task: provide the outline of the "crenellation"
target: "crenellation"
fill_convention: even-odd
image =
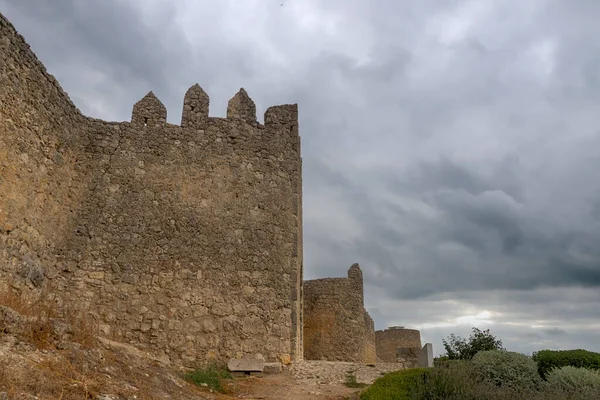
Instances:
[[[196,84],[189,88],[184,97],[181,125],[184,128],[190,128],[201,129],[205,127],[208,121],[209,115],[209,104],[210,102],[208,94],[197,84]]]
[[[227,119],[234,120],[239,120],[252,125],[257,125],[258,123],[256,119],[256,107],[254,101],[249,96],[243,87],[229,100],[227,108]]]
[[[131,123],[137,126],[153,128],[159,128],[165,126],[167,119],[167,111],[164,105],[155,95],[151,90],[149,93],[136,103],[134,104],[132,112]]]
[[[267,109],[264,114],[264,124],[268,127],[287,128],[286,132],[289,132],[292,136],[298,133],[298,109],[297,104],[286,104],[284,105],[272,106]]]

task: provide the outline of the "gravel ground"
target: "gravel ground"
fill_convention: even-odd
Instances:
[[[336,384],[345,383],[347,374],[353,374],[358,382],[370,384],[385,373],[404,369],[404,365],[397,363],[386,363],[370,364],[370,365],[348,362],[312,361],[302,361],[291,365],[290,372],[294,379],[301,382],[321,384]]]

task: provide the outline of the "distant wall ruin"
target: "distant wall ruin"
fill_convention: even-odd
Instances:
[[[348,278],[329,278],[304,281],[304,358],[310,360],[347,361],[367,363],[376,363],[374,322],[364,307],[363,282],[362,272],[358,264],[354,264],[348,269]]]
[[[265,111],[264,125],[257,123],[255,105],[242,88],[229,102],[226,119],[208,116],[209,98],[197,84],[184,95],[181,126],[167,123],[167,109],[151,91],[133,106],[131,122],[107,122],[83,116],[8,21],[0,13],[0,281],[12,280],[34,291],[46,288],[57,294],[60,309],[80,309],[96,319],[102,333],[172,359],[192,363],[198,360],[253,356],[286,361],[302,358],[302,168],[297,105],[274,106]]]
[[[377,360],[380,362],[390,363],[401,362],[411,367],[416,366],[419,352],[422,350],[420,333],[418,330],[410,329],[406,329],[403,327],[391,327],[385,330],[379,330],[375,332],[376,342],[376,350]]]

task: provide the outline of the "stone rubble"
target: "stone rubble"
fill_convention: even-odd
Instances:
[[[290,372],[292,376],[296,381],[313,384],[319,384],[326,385],[344,383],[348,374],[353,374],[356,378],[357,382],[370,384],[378,378],[387,373],[399,370],[405,369],[404,365],[399,363],[388,363],[364,364],[349,362],[313,361],[304,360],[295,363],[290,366]]]

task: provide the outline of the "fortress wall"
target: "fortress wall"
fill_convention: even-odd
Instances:
[[[74,249],[81,257],[73,276],[80,280],[71,300],[76,305],[95,310],[104,331],[141,347],[156,348],[169,357],[193,361],[197,356],[224,358],[261,355],[270,360],[298,357],[299,327],[296,323],[300,273],[298,180],[293,177],[299,173],[299,142],[296,106],[278,106],[267,110],[264,126],[241,119],[205,118],[200,126],[183,128],[165,123],[166,118],[153,117],[136,120],[135,109],[131,123],[109,124],[95,120],[89,120],[90,146],[86,149],[99,170],[90,183],[96,188],[84,207],[89,213],[80,219],[88,237],[85,247]],[[73,279],[65,279],[63,289],[68,292]]]
[[[363,307],[363,286],[362,273],[357,263],[348,270],[348,278],[329,278],[304,281],[304,358],[310,360],[347,361],[371,363],[375,362],[374,339],[374,329],[371,318]]]
[[[405,349],[407,353],[414,354],[414,360],[416,363],[416,358],[422,347],[421,344],[420,332],[417,330],[391,327],[385,330],[380,330],[375,332],[376,340],[376,352],[378,361],[390,363],[395,363],[398,358],[398,348]]]
[[[373,363],[377,362],[376,349],[376,338],[375,333],[374,322],[370,315],[366,311],[364,314],[365,323],[364,321],[365,331],[365,344],[363,348],[363,358],[366,362]]]
[[[0,13],[0,276],[11,277],[16,286],[21,283],[34,289],[41,289],[47,281],[58,273],[57,258],[61,252],[64,239],[75,231],[79,204],[88,189],[80,167],[79,149],[84,145],[86,136],[81,128],[82,116],[55,80],[44,68],[23,38]],[[1,279],[0,285],[7,283],[9,279]]]
[[[91,312],[99,324],[101,333],[176,360],[192,363],[213,358],[223,360],[230,357],[263,356],[267,361],[302,359],[302,201],[300,143],[296,105],[275,106],[266,110],[264,126],[256,122],[256,107],[243,89],[230,100],[226,118],[208,117],[208,95],[196,84],[184,96],[181,127],[166,123],[166,109],[151,92],[133,106],[131,122],[111,123],[82,116],[56,84],[54,90],[45,84],[51,80],[33,54],[19,47],[11,63],[16,67],[7,75],[11,83],[30,75],[35,82],[17,92],[3,84],[0,89],[2,121],[0,160],[0,223],[2,239],[0,243],[0,273],[12,273],[23,260],[34,260],[43,277],[37,280],[60,296],[60,308]],[[2,19],[2,44],[11,35]],[[25,160],[36,165],[30,171],[23,168]]]

